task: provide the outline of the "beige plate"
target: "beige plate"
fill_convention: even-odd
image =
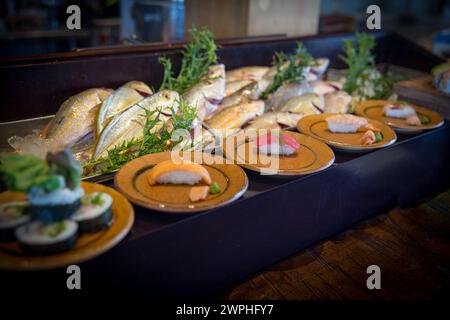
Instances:
[[[113,199],[112,211],[113,213],[113,222],[110,227],[96,233],[86,234],[79,237],[75,246],[72,250],[57,254],[46,256],[28,256],[23,254],[21,250],[18,242],[0,242],[0,268],[14,270],[36,270],[51,269],[79,263],[95,257],[105,252],[110,249],[123,239],[127,235],[133,224],[134,220],[134,210],[130,203],[119,193],[113,189],[99,184],[85,182],[81,182],[82,187],[86,193],[102,191],[109,194]],[[5,192],[0,195],[0,202],[19,200],[25,199],[24,195],[20,193]]]
[[[223,157],[216,157],[223,164],[207,164],[201,161],[194,161],[197,159],[201,159],[202,153],[195,153],[199,157],[195,159],[191,157],[194,153],[184,154],[183,159],[190,160],[203,164],[210,174],[212,181],[219,184],[221,192],[215,195],[209,194],[205,200],[196,202],[191,202],[189,198],[189,193],[192,186],[188,185],[182,185],[166,184],[151,186],[147,180],[147,174],[154,165],[160,162],[171,158],[171,152],[163,152],[149,155],[138,158],[124,165],[115,176],[115,185],[130,201],[138,205],[155,210],[160,211],[176,213],[191,213],[203,211],[223,206],[234,201],[244,194],[248,186],[248,179],[244,171],[238,166],[231,164],[225,164]],[[213,163],[209,161],[206,163]]]
[[[419,116],[423,115],[428,117],[430,119],[430,123],[426,125],[415,126],[407,125],[405,119],[400,119],[389,117],[384,116],[383,111],[383,107],[387,104],[391,103],[394,101],[378,100],[369,100],[359,103],[354,111],[359,115],[369,118],[377,120],[386,124],[390,126],[395,130],[400,133],[417,133],[423,130],[427,130],[439,127],[443,125],[444,121],[443,117],[437,113],[431,110],[418,106],[410,104],[416,111]]]
[[[231,142],[233,138],[236,146],[234,149],[234,154],[232,157],[225,144],[224,153],[228,159],[232,159],[238,164],[245,168],[262,174],[282,176],[297,176],[314,173],[325,169],[332,165],[335,159],[333,151],[325,144],[313,138],[296,132],[286,131],[279,131],[294,138],[301,146],[292,156],[275,156],[259,154],[254,142],[249,142],[248,139],[232,137],[228,138],[226,144]]]
[[[383,137],[383,141],[369,145],[364,145],[359,142],[364,134],[363,132],[349,133],[334,133],[329,130],[325,119],[334,114],[321,114],[319,115],[310,115],[300,119],[297,125],[298,130],[303,133],[318,139],[326,143],[336,149],[349,152],[363,152],[385,147],[393,144],[396,140],[396,134],[389,126],[373,119],[367,119],[370,124],[380,129]]]

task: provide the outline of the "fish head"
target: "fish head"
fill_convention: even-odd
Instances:
[[[143,96],[145,97],[150,95],[153,93],[150,87],[148,86],[143,82],[134,80],[134,81],[127,82],[126,84],[121,87],[127,87],[131,88],[135,90]]]
[[[156,108],[161,108],[163,114],[172,114],[172,110],[177,113],[179,106],[179,100],[180,98],[179,94],[175,91],[171,90],[162,90],[155,94],[156,95],[150,96],[153,98]]]

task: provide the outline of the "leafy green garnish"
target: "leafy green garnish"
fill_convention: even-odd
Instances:
[[[375,135],[375,142],[381,142],[383,140],[383,136],[382,136],[381,132],[376,132]]]
[[[276,73],[273,81],[266,90],[262,93],[261,98],[266,99],[270,93],[274,92],[278,88],[284,83],[300,82],[305,79],[306,73],[306,68],[315,65],[315,61],[311,54],[307,50],[305,46],[301,42],[297,42],[297,47],[294,54],[286,54],[282,52],[276,52],[274,58],[273,64],[276,68]]]
[[[50,192],[65,187],[64,177],[60,175],[56,174],[50,174],[46,176],[42,176],[34,180],[33,186],[41,189],[45,191],[46,192]],[[78,180],[80,179],[79,177]]]
[[[212,33],[205,28],[201,29],[192,28],[188,31],[192,34],[192,41],[186,44],[185,46],[181,63],[181,68],[177,77],[174,76],[172,68],[172,63],[170,59],[166,57],[160,57],[159,62],[164,66],[164,76],[160,90],[165,89],[174,90],[181,94],[185,93],[186,91],[199,82],[204,79],[211,65],[217,63],[217,56],[216,52],[218,47],[215,43]]]
[[[66,149],[55,153],[49,152],[46,160],[41,159],[32,155],[22,154],[9,154],[5,155],[0,158],[0,172],[3,178],[3,182],[8,190],[28,193],[32,188],[39,189],[45,192],[50,192],[64,187],[73,188],[80,187],[81,168],[79,162],[75,160],[70,150]]]
[[[344,55],[339,57],[348,65],[348,73],[343,88],[346,92],[352,95],[361,97],[363,99],[388,99],[392,94],[392,89],[395,82],[401,80],[400,77],[394,75],[390,72],[386,72],[383,76],[375,67],[375,57],[372,51],[375,46],[375,37],[364,33],[356,33],[357,43],[349,39],[344,41],[343,51]]]
[[[103,205],[104,201],[102,198],[102,194],[100,193],[96,193],[91,199],[91,204],[93,204],[99,206]]]
[[[215,194],[220,193],[221,190],[219,184],[215,182],[211,184],[209,191],[210,194]]]
[[[97,173],[107,173],[118,169],[126,163],[138,157],[149,154],[170,150],[181,141],[171,141],[173,132],[180,129],[189,130],[196,117],[196,108],[191,106],[181,100],[176,102],[178,103],[178,111],[172,108],[171,113],[171,122],[169,123],[161,118],[161,110],[154,110],[150,111],[145,109],[145,122],[143,126],[143,138],[140,140],[134,140],[126,141],[108,151],[108,156],[89,161],[83,164],[83,169],[84,175],[87,176]]]
[[[418,118],[420,118],[421,124],[426,125],[430,123],[430,118],[428,116],[422,115]]]
[[[9,154],[1,157],[0,160],[0,172],[2,175],[4,183],[7,189],[13,191],[26,192],[36,184],[42,182],[42,180],[47,178],[50,172],[50,169],[46,161],[31,155],[13,154]]]

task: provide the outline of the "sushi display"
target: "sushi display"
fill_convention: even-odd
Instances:
[[[45,159],[41,159],[32,155],[16,154],[3,155],[0,159],[0,171],[3,185],[8,191],[21,192],[26,194],[27,201],[9,201],[0,204],[0,241],[18,241],[24,253],[31,255],[46,255],[59,253],[72,249],[75,245],[80,234],[96,232],[109,226],[112,220],[112,197],[108,194],[99,192],[86,194],[80,183],[81,173],[80,163],[74,158],[72,153],[68,148],[60,151],[48,153]]]
[[[342,61],[349,67],[343,78],[331,81],[327,72],[330,60],[324,57],[313,57],[301,42],[292,52],[275,52],[271,66],[253,65],[230,69],[219,61],[213,35],[208,29],[194,29],[190,30],[193,39],[184,46],[180,70],[176,73],[172,69],[172,60],[163,56],[159,61],[164,69],[162,83],[158,90],[151,89],[145,82],[134,80],[126,82],[114,90],[100,87],[85,90],[67,99],[47,126],[39,131],[38,137],[27,138],[13,137],[8,141],[18,153],[30,153],[39,157],[65,147],[73,147],[75,158],[82,163],[82,177],[90,177],[116,171],[131,160],[150,154],[168,151],[180,146],[183,150],[210,151],[222,147],[224,140],[234,135],[262,130],[295,130],[304,117],[325,115],[330,133],[363,133],[359,143],[368,146],[384,140],[379,128],[371,127],[367,121],[372,115],[364,114],[352,115],[360,103],[380,98],[392,100],[383,107],[383,117],[404,120],[407,126],[420,128],[431,123],[431,118],[404,102],[396,100],[392,93],[393,78],[388,74],[382,74],[375,67],[375,37],[364,33],[356,35],[356,41],[344,40]],[[38,189],[28,190],[31,217],[50,222],[70,218],[82,205],[83,190],[66,186],[67,181],[54,175],[48,184],[57,187],[52,193]],[[260,151],[270,154],[288,155],[296,150],[295,142],[291,144],[282,136],[279,145],[268,143],[259,145]],[[434,68],[437,85],[445,87],[447,65]],[[188,131],[189,139],[171,139],[172,135],[180,130]],[[203,190],[197,189],[194,198],[203,194]],[[191,178],[191,173],[185,173],[186,179]]]

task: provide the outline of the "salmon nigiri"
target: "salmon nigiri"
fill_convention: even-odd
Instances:
[[[205,167],[199,164],[187,161],[180,163],[175,163],[171,160],[166,160],[155,165],[148,174],[147,178],[150,185],[161,184],[184,184],[193,185],[198,183],[201,181],[209,185],[211,184],[211,178],[209,173]]]

